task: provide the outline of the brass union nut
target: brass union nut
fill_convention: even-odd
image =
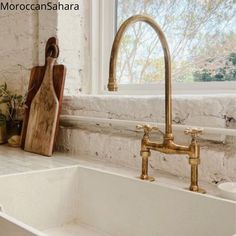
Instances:
[[[142,158],[146,158],[150,157],[151,154],[150,151],[140,151],[140,156],[144,157]]]
[[[199,165],[200,163],[200,159],[198,158],[189,158],[189,164],[192,165]]]

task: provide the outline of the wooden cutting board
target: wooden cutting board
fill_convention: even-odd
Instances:
[[[59,101],[56,94],[54,87],[53,80],[53,72],[54,66],[56,59],[52,57],[48,57],[47,62],[45,74],[41,85],[37,93],[33,99],[31,105],[30,110],[27,130],[25,142],[25,150],[31,152],[41,154],[47,156],[51,156],[53,151],[55,133],[56,133],[57,120],[59,112]]]
[[[39,89],[42,83],[45,74],[46,68],[46,58],[51,55],[56,58],[58,57],[59,53],[58,41],[55,37],[51,37],[47,42],[45,50],[45,65],[43,66],[37,66],[33,68],[32,67],[28,90],[27,98],[25,104],[26,105],[23,125],[22,129],[21,140],[21,146],[24,150],[25,148],[25,142],[28,124],[30,109],[32,101]],[[66,73],[66,69],[64,65],[58,65],[56,64],[53,69],[53,81],[55,92],[59,101],[59,112],[57,120],[57,128],[59,124],[59,116],[61,109],[64,89],[65,77]]]

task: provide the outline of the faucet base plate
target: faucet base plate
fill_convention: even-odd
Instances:
[[[150,181],[151,182],[155,181],[155,178],[151,176],[142,176],[142,175],[138,177],[140,179],[146,181]]]
[[[202,194],[206,194],[207,192],[203,189],[202,188],[198,188],[195,190],[196,189],[187,188],[185,189],[193,192],[201,193]]]
[[[197,192],[202,194],[206,194],[206,191],[203,189],[199,188]]]

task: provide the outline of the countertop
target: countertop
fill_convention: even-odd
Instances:
[[[79,165],[84,165],[90,167],[96,168],[103,171],[107,171],[123,175],[130,177],[135,177],[139,176],[140,172],[138,170],[126,168],[122,166],[116,166],[110,163],[106,163],[102,161],[94,160],[88,157],[75,156],[65,153],[54,153],[52,157],[47,157],[23,151],[19,148],[14,148],[7,145],[0,145],[0,177],[11,175],[21,174],[30,172],[35,171],[50,170],[51,169],[67,167]],[[189,180],[185,178],[181,178],[164,173],[160,171],[155,171],[157,172],[151,174],[157,179],[154,183],[160,183],[166,185],[182,188],[186,188],[189,184]],[[207,190],[207,194],[214,196],[219,196],[219,192],[216,186],[212,184],[201,182],[201,187]]]
[[[78,165],[78,161],[74,158],[67,157],[66,154],[62,154],[58,153],[56,155],[55,153],[53,157],[47,157],[27,152],[24,151],[19,148],[10,147],[7,145],[1,145],[0,148],[0,176],[9,175],[28,172],[35,171],[50,169],[69,166]]]

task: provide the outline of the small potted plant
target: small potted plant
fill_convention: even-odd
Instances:
[[[0,107],[1,115],[6,117],[6,121],[7,139],[9,140],[9,144],[15,145],[19,145],[22,126],[24,109],[23,106],[23,96],[9,91],[6,83],[5,83],[1,85],[0,86]]]

